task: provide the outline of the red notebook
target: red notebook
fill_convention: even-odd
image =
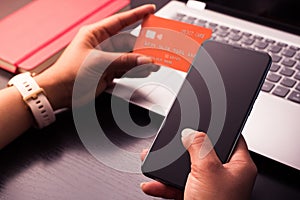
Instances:
[[[0,22],[0,67],[13,73],[16,73],[28,71],[38,73],[51,65],[59,56],[62,51],[69,43],[82,25],[93,23],[102,19],[119,11],[130,4],[130,0],[37,0],[30,3],[13,13],[4,18]]]

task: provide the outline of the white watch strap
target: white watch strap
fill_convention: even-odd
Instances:
[[[14,85],[19,91],[23,97],[24,102],[29,106],[36,121],[37,125],[38,128],[42,128],[47,126],[55,121],[55,115],[53,110],[47,98],[43,89],[39,87],[39,86],[36,82],[31,76],[29,72],[19,74],[13,77],[8,83],[8,85]]]

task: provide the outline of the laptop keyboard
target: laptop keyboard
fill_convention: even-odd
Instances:
[[[268,93],[295,103],[300,104],[300,47],[288,45],[282,42],[273,40],[249,33],[240,31],[240,30],[230,27],[224,26],[220,24],[214,23],[194,17],[179,13],[172,19],[184,22],[212,29],[213,33],[211,39],[221,42],[237,46],[269,53],[272,58],[272,64],[261,90]]]

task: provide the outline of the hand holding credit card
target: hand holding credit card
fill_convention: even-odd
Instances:
[[[153,58],[155,64],[166,66],[182,71],[187,72],[200,46],[203,42],[211,37],[212,33],[211,29],[209,29],[185,23],[163,18],[158,17],[153,15],[148,15],[144,20],[142,24],[142,28],[134,46],[134,52],[149,56]]]

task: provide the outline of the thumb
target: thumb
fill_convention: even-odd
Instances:
[[[184,129],[182,132],[182,142],[184,146],[188,151],[190,155],[191,161],[192,164],[197,166],[200,167],[208,167],[205,165],[209,165],[211,164],[215,165],[218,164],[222,164],[217,155],[210,140],[207,135],[203,132],[199,132],[191,129]]]

